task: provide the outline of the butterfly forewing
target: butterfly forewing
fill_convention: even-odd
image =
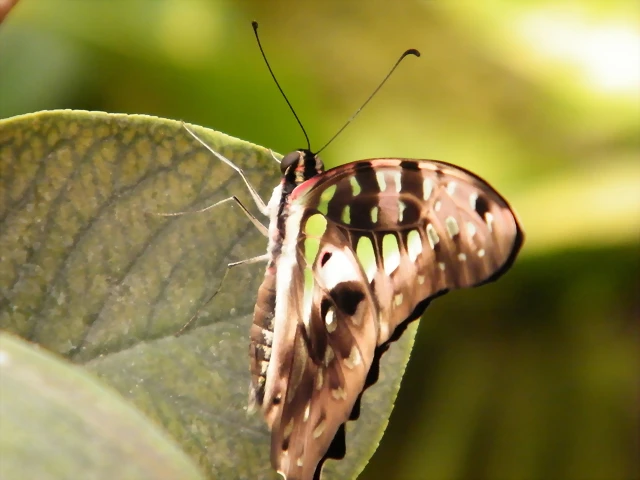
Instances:
[[[416,307],[430,298],[447,290],[478,285],[496,278],[510,266],[521,244],[522,235],[516,218],[506,201],[487,183],[470,172],[443,162],[394,159],[373,159],[353,163],[330,170],[298,187],[292,195],[292,200],[324,215],[328,222],[341,228],[364,270],[381,310],[378,345],[387,341],[397,326],[409,317]]]

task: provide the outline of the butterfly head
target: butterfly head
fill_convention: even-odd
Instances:
[[[291,152],[283,157],[280,164],[281,172],[286,183],[296,186],[324,172],[324,166],[322,161],[319,156],[307,149],[299,149],[299,150]]]

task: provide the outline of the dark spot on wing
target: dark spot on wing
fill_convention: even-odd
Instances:
[[[420,169],[417,162],[404,160],[400,164],[400,168],[415,171],[420,171]]]
[[[475,208],[477,214],[484,220],[485,220],[485,215],[489,210],[489,206],[487,201],[485,197],[481,195],[479,195],[476,201]]]
[[[365,298],[365,296],[360,287],[359,282],[342,282],[337,285],[331,290],[330,294],[338,309],[350,316],[354,315],[360,302]]]

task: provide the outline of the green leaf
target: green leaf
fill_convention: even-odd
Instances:
[[[235,194],[258,216],[241,178],[189,135],[178,122],[150,117],[67,111],[52,111],[17,117],[0,122],[0,327],[86,366],[164,428],[211,478],[276,478],[269,461],[269,434],[260,415],[247,416],[246,407],[249,378],[247,352],[249,326],[263,265],[235,266],[219,286],[227,263],[263,254],[267,242],[232,201],[205,212],[163,218],[158,212],[194,211]],[[379,382],[364,394],[360,420],[347,425],[347,454],[344,460],[326,462],[326,478],[355,478],[373,453],[386,426],[415,335],[415,322],[382,359]],[[242,169],[264,199],[279,181],[278,168],[268,150],[200,127],[192,127],[199,137]],[[173,335],[196,314],[195,326],[178,338]],[[207,304],[210,295],[220,287],[219,293]]]
[[[117,394],[84,371],[11,335],[0,334],[0,379],[2,394],[0,401],[0,478],[62,479],[66,478],[123,479],[200,479],[204,478],[174,442]]]

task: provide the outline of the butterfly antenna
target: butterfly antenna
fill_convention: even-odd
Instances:
[[[310,141],[306,131],[303,126],[293,107],[284,92],[276,78],[272,69],[268,61],[260,41],[258,33],[258,22],[252,20],[252,25],[254,32],[260,51],[265,62],[271,75],[279,90],[293,114],[303,133],[307,143],[307,149],[311,151]]]
[[[321,149],[316,152],[318,154],[328,146],[355,118],[360,112],[369,102],[386,82],[405,57],[409,55],[413,55],[420,58],[420,52],[416,49],[409,49],[404,52],[396,62],[389,72],[378,86],[373,92],[366,100],[337,132]]]

